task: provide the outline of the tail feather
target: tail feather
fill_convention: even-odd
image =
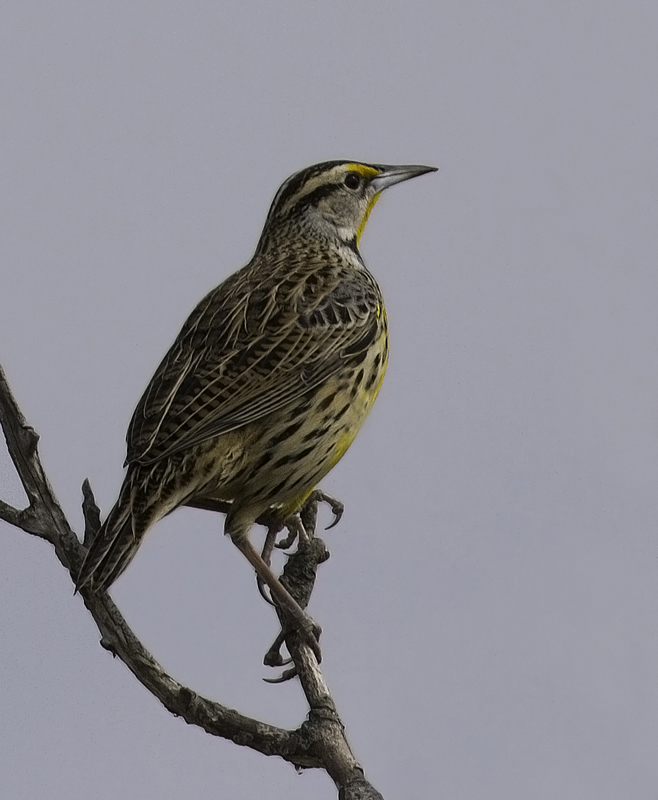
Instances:
[[[129,565],[135,556],[143,538],[145,530],[139,538],[135,536],[130,518],[115,537],[111,546],[100,563],[94,579],[94,591],[106,591],[113,584]]]
[[[85,558],[76,583],[77,589],[89,585],[94,592],[104,591],[117,579],[134,557],[143,536],[136,536],[131,504],[123,491],[118,500],[92,542]]]

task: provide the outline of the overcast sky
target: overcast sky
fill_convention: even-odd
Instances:
[[[324,667],[356,753],[386,800],[655,798],[658,791],[658,109],[658,6],[655,2],[407,0],[403,2],[57,2],[4,0],[0,26],[0,360],[29,422],[40,432],[43,463],[73,526],[81,528],[80,484],[88,476],[106,513],[120,488],[128,419],[152,373],[196,301],[251,257],[272,196],[288,174],[315,162],[334,158],[436,165],[441,171],[391,189],[376,207],[361,242],[362,254],[385,292],[391,329],[391,365],[375,409],[347,456],[322,484],[347,504],[343,522],[326,536],[333,557],[322,568],[310,611],[323,627]],[[49,545],[0,523],[0,783],[10,800],[115,798],[226,800],[334,798],[330,780],[213,738],[173,717],[98,642],[98,633]],[[158,524],[111,593],[133,628],[171,674],[200,693],[279,725],[296,726],[306,711],[299,685],[266,686],[262,657],[276,629],[274,615],[258,596],[248,564],[222,535],[218,516],[185,509]],[[0,450],[0,497],[19,504],[22,498],[3,446]]]

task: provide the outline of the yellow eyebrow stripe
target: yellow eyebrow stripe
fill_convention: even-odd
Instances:
[[[361,175],[365,178],[372,178],[379,174],[380,170],[361,164],[354,163],[352,164],[346,164],[348,170],[355,172]]]

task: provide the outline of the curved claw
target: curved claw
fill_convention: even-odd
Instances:
[[[295,666],[289,669],[284,671],[281,675],[276,678],[263,678],[262,681],[272,684],[279,684],[288,681],[297,676],[297,671]]]
[[[321,650],[319,642],[322,631],[321,626],[315,622],[312,618],[305,614],[305,619],[288,619],[285,623],[276,640],[266,655],[265,659],[265,663],[269,665],[280,666],[283,662],[279,650],[280,647],[289,632],[296,631],[313,653],[319,665],[322,660]]]
[[[285,658],[284,659],[278,650],[270,650],[263,659],[263,665],[274,668],[286,666],[294,662],[291,657]]]
[[[258,589],[261,596],[267,603],[273,606],[277,606],[276,605],[266,591],[266,586],[264,582],[260,577],[261,576],[256,576],[257,584]]]
[[[297,532],[293,530],[290,530],[287,536],[282,540],[274,545],[277,549],[286,550],[290,548],[294,543],[297,537]]]
[[[286,520],[285,525],[288,531],[288,535],[281,542],[275,543],[277,548],[286,550],[290,548],[297,539],[301,547],[309,538],[299,513],[295,513]]]
[[[341,502],[340,505],[336,500],[336,505],[330,505],[333,515],[334,513],[334,518],[330,524],[325,527],[325,530],[328,530],[334,527],[338,524],[342,517],[344,512],[344,506]]]
[[[342,517],[345,507],[342,502],[321,490],[315,489],[311,496],[312,501],[316,503],[323,502],[327,504],[334,516],[333,521],[324,530],[328,530],[336,526]]]

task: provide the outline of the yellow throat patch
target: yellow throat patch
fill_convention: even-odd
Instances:
[[[381,192],[375,195],[369,202],[362,219],[356,231],[356,235],[357,247],[370,214],[381,193]],[[360,164],[355,163],[347,165],[348,169],[361,175],[365,178],[370,179],[381,173],[380,171],[374,168]]]

